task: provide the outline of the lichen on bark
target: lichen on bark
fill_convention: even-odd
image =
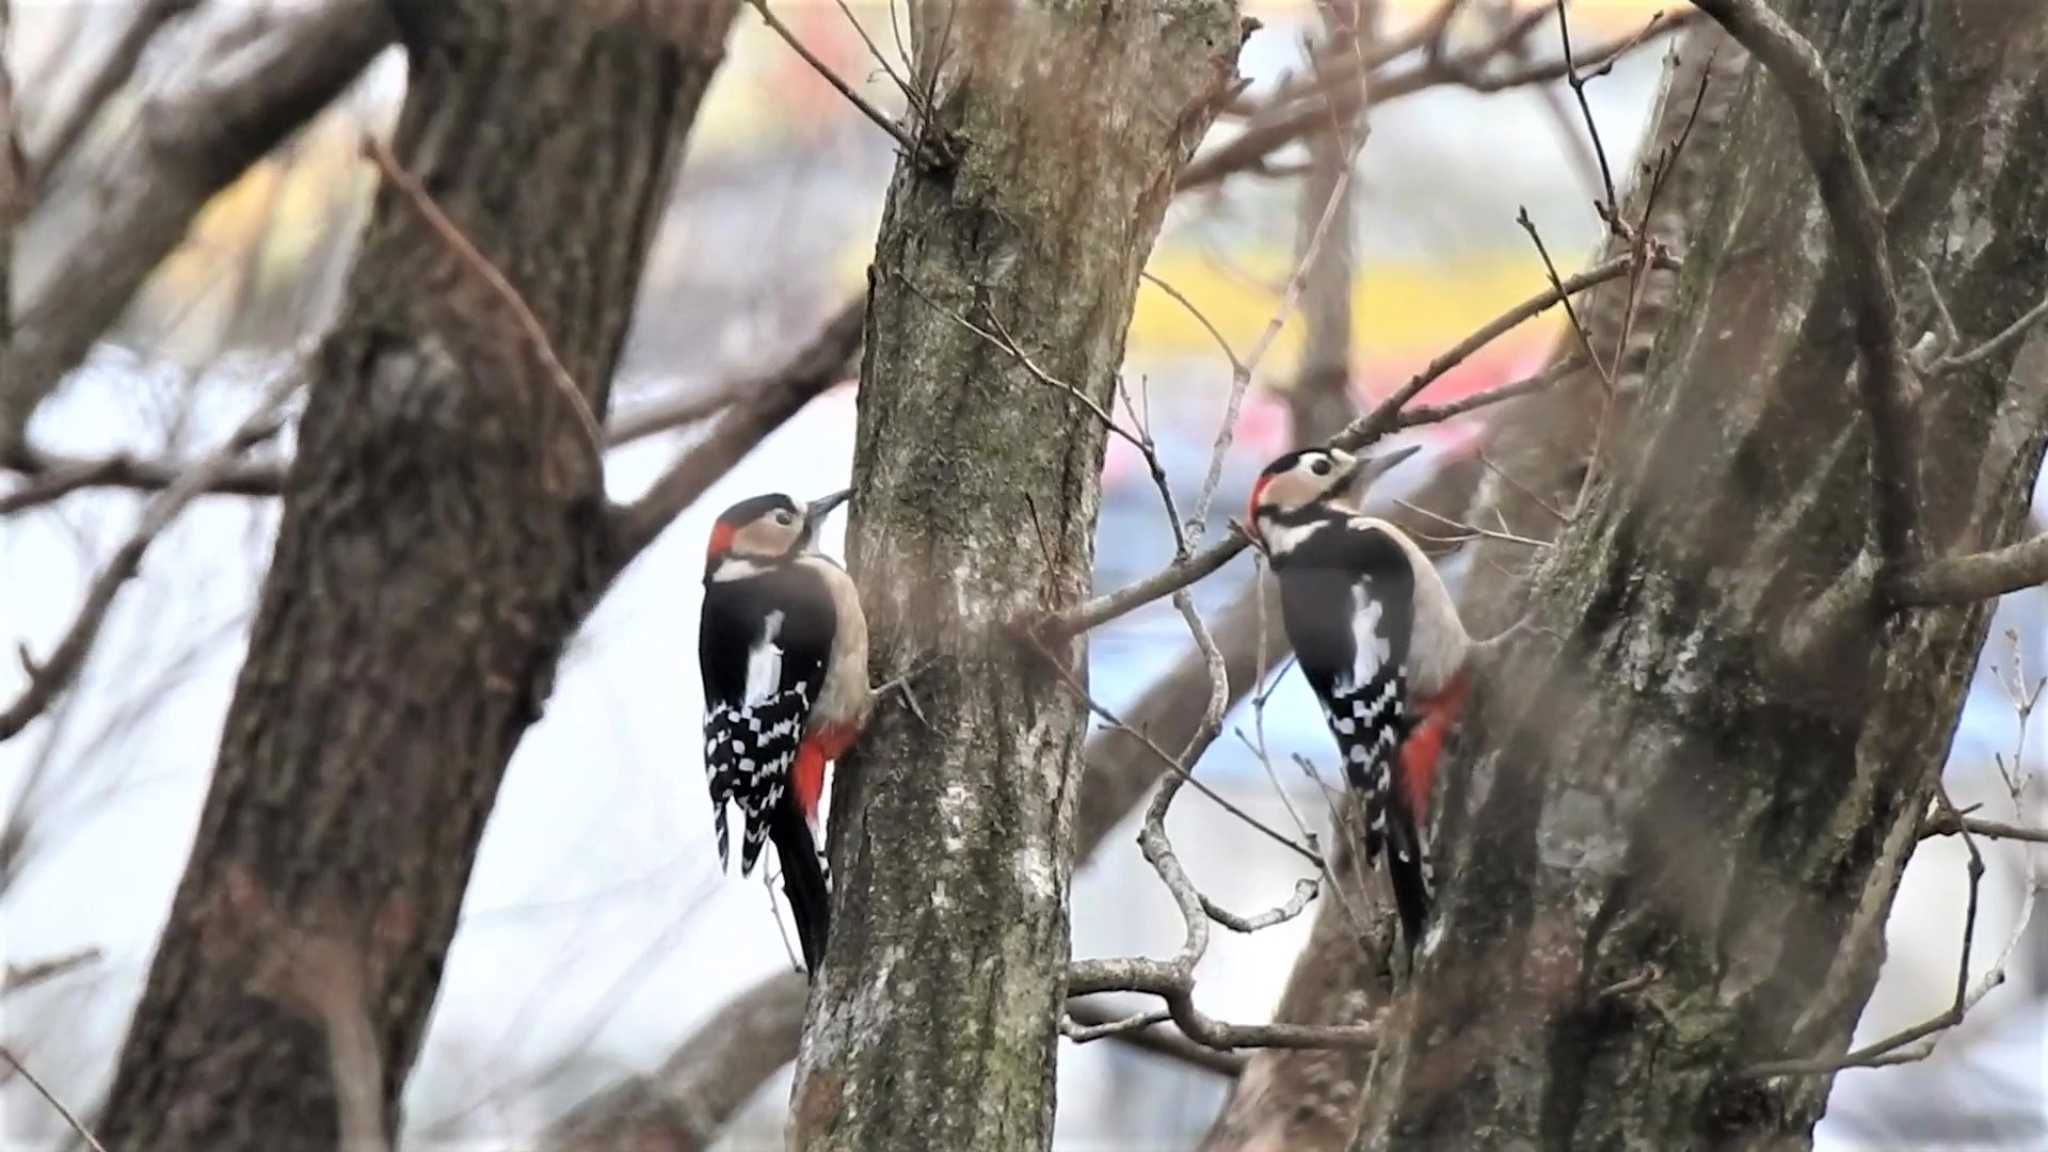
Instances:
[[[1384,1051],[1360,1148],[1430,1147],[1803,1147],[1826,1100],[1828,1077],[1753,1078],[1753,1062],[1843,1050],[1877,973],[1889,904],[1952,734],[1988,620],[1988,605],[1888,615],[1866,594],[1874,544],[1866,420],[1852,383],[1857,360],[1837,251],[1783,97],[1751,67],[1688,249],[1679,295],[1658,335],[1640,400],[1586,506],[1537,574],[1529,600],[1536,630],[1497,674],[1469,732],[1469,767],[1451,776],[1439,839],[1440,931]],[[1819,47],[1843,93],[1886,211],[1896,267],[1928,263],[1971,343],[2000,330],[2047,290],[2048,28],[2008,4],[1804,0],[1785,12]],[[2021,525],[2041,456],[2048,401],[2035,348],[1942,382],[1919,413],[1921,514],[1929,548],[1966,551],[2009,541]],[[1921,277],[1908,277],[1907,318],[1921,330],[1932,316]]]

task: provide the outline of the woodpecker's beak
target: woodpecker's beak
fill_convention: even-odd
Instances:
[[[1409,445],[1371,456],[1359,456],[1354,458],[1343,480],[1332,489],[1346,491],[1355,499],[1362,500],[1372,484],[1380,477],[1420,451],[1420,445]]]
[[[825,516],[849,498],[852,494],[851,488],[832,493],[811,502],[805,507],[803,533],[800,546],[806,548],[810,547]]]
[[[849,488],[832,493],[811,502],[805,509],[806,520],[812,522],[820,520],[831,511],[849,499],[853,491]]]

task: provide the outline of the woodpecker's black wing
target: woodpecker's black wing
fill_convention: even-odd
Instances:
[[[742,875],[750,873],[781,807],[796,811],[790,776],[807,718],[822,686],[835,622],[830,593],[818,575],[799,565],[781,564],[738,579],[707,581],[700,631],[700,667],[705,697],[706,765],[721,863],[729,862],[727,804],[738,805],[743,817]],[[783,867],[817,867],[814,849],[803,862],[783,859]]]
[[[1278,569],[1286,626],[1302,670],[1317,695],[1339,747],[1350,786],[1364,794],[1368,859],[1376,857],[1383,843],[1391,845],[1390,874],[1409,942],[1417,940],[1428,897],[1420,824],[1427,814],[1407,812],[1394,787],[1395,762],[1411,725],[1406,669],[1413,626],[1415,574],[1399,541],[1377,527],[1346,521],[1331,523],[1309,534]]]

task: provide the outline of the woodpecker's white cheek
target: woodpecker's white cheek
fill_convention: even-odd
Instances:
[[[1269,552],[1278,555],[1285,555],[1299,547],[1316,531],[1323,527],[1320,522],[1304,525],[1290,525],[1275,523],[1261,525],[1261,536],[1265,541]]]
[[[767,567],[745,559],[732,558],[721,562],[712,575],[712,581],[721,583],[744,579],[759,575],[769,570]]]

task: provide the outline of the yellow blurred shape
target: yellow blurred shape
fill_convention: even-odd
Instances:
[[[1364,261],[1354,281],[1351,302],[1355,341],[1360,355],[1395,358],[1440,350],[1543,288],[1546,276],[1535,256],[1503,255],[1497,259],[1448,263]],[[1276,253],[1263,254],[1246,268],[1226,268],[1203,254],[1164,250],[1154,257],[1148,271],[1183,294],[1221,333],[1240,357],[1248,353],[1280,305],[1291,259]],[[1189,310],[1155,284],[1142,283],[1130,332],[1131,352],[1142,355],[1200,354],[1215,347],[1213,338]],[[1298,312],[1285,323],[1263,368],[1290,364],[1299,355],[1301,328]]]

